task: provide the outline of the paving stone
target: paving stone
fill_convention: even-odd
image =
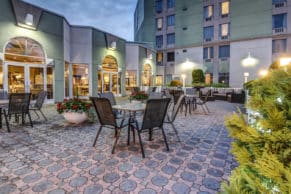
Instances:
[[[0,192],[1,194],[5,194],[14,193],[15,192],[17,188],[16,185],[12,184],[10,184],[6,185],[0,186]]]
[[[139,169],[134,172],[134,176],[141,179],[145,178],[149,175],[149,171],[148,171],[144,169]]]
[[[214,152],[213,157],[220,159],[224,159],[227,158],[227,154],[223,153],[215,153]]]
[[[215,180],[217,179],[211,178],[207,178],[203,179],[202,183],[206,188],[214,190],[218,190],[220,188],[220,184],[219,181]]]
[[[48,194],[66,194],[66,191],[62,189],[55,189],[53,190],[48,192]]]
[[[15,175],[22,175],[30,173],[33,171],[33,168],[29,167],[23,167],[25,168],[18,169],[15,171],[14,172]]]
[[[196,171],[200,171],[202,169],[201,165],[200,165],[196,163],[188,163],[187,166],[189,169]]]
[[[152,183],[157,186],[166,186],[164,185],[168,184],[168,179],[163,176],[157,175],[158,176],[154,176],[151,180]]]
[[[189,154],[186,152],[182,151],[178,151],[177,153],[176,151],[176,155],[182,157],[188,157]]]
[[[196,153],[196,155],[191,158],[195,161],[202,162],[203,162],[207,159],[206,158],[205,156],[197,155]]]
[[[225,161],[223,160],[218,160],[214,159],[210,161],[210,164],[216,167],[224,167],[225,165]]]
[[[125,172],[129,171],[133,168],[132,164],[128,163],[124,163],[120,165],[119,165],[118,169],[123,172]]]
[[[120,185],[120,189],[125,192],[129,192],[134,190],[135,189],[137,185],[135,181],[131,180],[127,180],[123,181]]]
[[[33,173],[35,174],[28,175],[23,178],[23,182],[26,183],[32,183],[38,181],[42,176],[42,174],[40,173]]]
[[[116,159],[110,159],[106,161],[105,160],[105,165],[109,166],[113,166],[117,165],[119,161]]]
[[[73,177],[74,171],[72,170],[69,169],[65,170],[61,172],[57,175],[57,178],[62,179],[66,179],[71,177],[72,175]]]
[[[61,164],[55,164],[53,165],[48,167],[47,170],[49,172],[56,172],[62,169],[63,167],[63,165]]]
[[[8,182],[9,178],[8,176],[0,176],[0,185],[4,183]]]
[[[150,160],[146,162],[145,165],[149,168],[155,168],[160,164],[158,162],[153,160]]]
[[[173,192],[177,194],[186,194],[190,193],[190,187],[183,183],[175,183],[172,187]]]
[[[166,174],[172,175],[170,174],[175,174],[177,170],[175,167],[168,165],[162,167],[162,171]]]
[[[157,192],[155,190],[151,189],[145,189],[141,190],[138,194],[157,194]]]
[[[194,173],[190,172],[182,172],[181,174],[181,178],[186,181],[190,182],[194,182],[196,179],[196,175]]]
[[[90,167],[92,165],[91,162],[85,161],[82,162],[78,164],[77,163],[77,168],[81,169],[85,169]]]
[[[95,175],[93,176],[99,175],[105,172],[105,169],[102,167],[97,167],[99,166],[95,167],[94,167],[89,170],[90,175]]]
[[[108,173],[103,176],[103,180],[107,183],[113,183],[117,181],[119,178],[120,180],[120,175],[118,173],[112,172],[113,173]]]
[[[73,156],[66,159],[67,164],[68,163],[72,163],[71,164],[79,162],[81,159],[82,158],[75,156]]]
[[[119,153],[116,155],[120,158],[127,158],[129,155],[129,153],[124,151]]]
[[[32,189],[34,192],[43,193],[51,187],[53,186],[53,182],[52,181],[48,181],[47,180],[43,181],[39,183],[32,187]]]
[[[180,165],[183,164],[183,160],[179,158],[175,157],[174,157],[170,159],[169,162],[176,165]]]
[[[97,194],[102,193],[103,189],[102,185],[98,184],[94,185],[92,185],[85,188],[84,193],[85,194]]]
[[[71,180],[70,182],[70,186],[74,187],[78,187],[82,186],[87,182],[88,178],[86,177],[84,177],[80,176],[82,177],[77,177]]]
[[[196,194],[212,194],[206,191],[201,191]]]
[[[140,163],[142,161],[142,157],[140,156],[133,156],[129,159],[134,163]]]
[[[223,176],[223,171],[222,171],[218,169],[213,168],[209,168],[208,170],[207,168],[207,173],[210,175],[217,177],[219,177]]]
[[[158,160],[164,160],[168,157],[167,156],[166,154],[158,153],[154,155],[154,158]]]
[[[39,166],[44,167],[49,165],[53,163],[53,160],[49,159],[44,159],[46,160],[41,160],[38,164]]]

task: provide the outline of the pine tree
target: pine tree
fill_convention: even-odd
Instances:
[[[274,193],[278,193],[291,194],[291,71],[290,64],[288,69],[270,70],[268,76],[252,82],[250,89],[250,98],[247,107],[254,114],[248,119],[244,114],[234,114],[226,118],[225,124],[229,131],[230,135],[234,140],[232,144],[232,153],[240,165],[233,170],[228,183],[223,183],[223,193],[239,194],[248,193],[261,194]]]

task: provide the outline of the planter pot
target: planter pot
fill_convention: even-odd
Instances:
[[[87,120],[88,118],[88,114],[84,112],[82,113],[70,112],[66,112],[64,113],[63,114],[64,118],[69,122],[71,123],[78,124],[79,124]]]

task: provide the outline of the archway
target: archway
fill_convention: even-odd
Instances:
[[[36,98],[39,92],[44,90],[48,91],[48,98],[53,98],[53,72],[52,67],[46,67],[46,56],[44,51],[41,45],[36,41],[32,39],[25,37],[16,37],[11,39],[10,39],[4,48],[3,79],[4,90],[8,91],[10,93],[15,93],[30,92],[32,95],[32,99]]]
[[[103,59],[101,67],[99,67],[98,74],[98,92],[112,92],[115,94],[119,94],[120,92],[120,77],[121,77],[119,73],[118,64],[116,58],[110,55],[108,55]]]
[[[152,86],[152,68],[150,64],[145,64],[143,68],[142,75],[142,86]]]

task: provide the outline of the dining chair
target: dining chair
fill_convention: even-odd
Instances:
[[[91,100],[97,114],[100,124],[100,126],[95,138],[93,145],[94,148],[96,144],[99,136],[101,132],[104,127],[111,128],[115,130],[115,141],[111,153],[114,154],[115,148],[119,139],[121,131],[121,129],[129,125],[128,124],[129,119],[124,118],[120,119],[121,118],[116,118],[115,114],[113,112],[112,107],[110,101],[106,98],[90,97],[90,101]],[[128,131],[128,136],[130,132],[131,131]],[[130,130],[129,127],[128,130]]]
[[[165,119],[164,122],[165,123],[171,124],[172,127],[178,139],[179,142],[180,140],[177,129],[175,128],[174,123],[175,120],[181,106],[183,101],[185,100],[185,95],[181,95],[178,100],[178,101],[174,106],[173,111],[171,113],[169,112],[168,111]]]
[[[116,105],[116,100],[114,94],[112,92],[108,92],[106,93],[100,93],[99,96],[101,98],[107,98],[110,102],[111,106]]]
[[[203,111],[205,115],[206,114],[210,113],[210,111],[207,105],[208,98],[211,94],[211,91],[210,90],[206,93],[205,97],[199,99],[201,100],[197,101],[196,100],[196,105],[202,106],[201,107]]]
[[[169,151],[169,148],[164,130],[163,125],[166,113],[169,103],[171,99],[169,98],[164,98],[160,99],[149,99],[147,102],[145,111],[142,119],[141,120],[137,120],[137,119],[132,123],[130,123],[131,128],[135,129],[137,132],[140,144],[143,159],[145,156],[142,140],[141,137],[141,133],[147,131],[149,132],[149,140],[153,139],[152,138],[152,132],[154,128],[158,128],[162,130],[162,132],[167,151]]]
[[[15,116],[16,120],[18,120],[18,116],[21,116],[22,120],[23,125],[24,124],[26,115],[28,115],[31,127],[33,127],[33,122],[32,124],[31,116],[29,111],[29,107],[30,103],[31,93],[12,93],[11,95],[10,93],[8,107],[6,108],[2,108],[5,119],[8,132],[11,132],[9,124],[10,118],[13,116]],[[0,113],[1,115],[2,113],[2,112]]]
[[[37,116],[39,120],[40,116],[39,115],[37,112],[37,111],[41,113],[41,114],[45,120],[46,122],[47,120],[47,119],[41,109],[45,100],[45,99],[47,95],[47,91],[43,91],[39,92],[36,102],[30,106],[29,110],[34,111],[34,112]]]

